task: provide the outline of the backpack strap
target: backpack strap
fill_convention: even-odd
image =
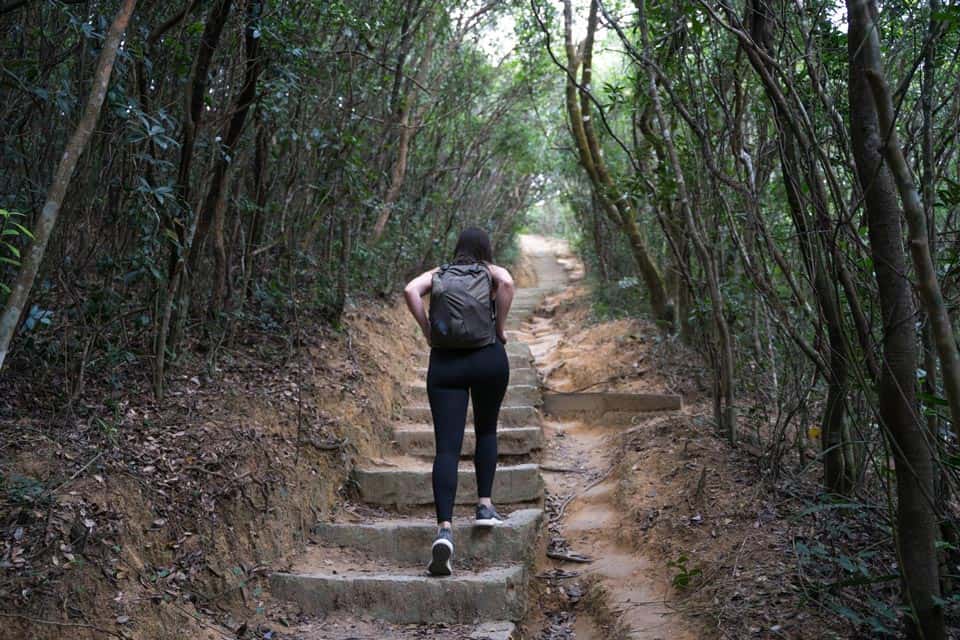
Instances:
[[[483,262],[478,263],[483,266],[489,280],[489,285],[491,293],[490,301],[491,317],[495,322],[497,317],[496,298],[495,294],[497,289],[497,283],[493,275],[491,270],[487,264]]]

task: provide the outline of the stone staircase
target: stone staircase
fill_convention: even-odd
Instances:
[[[431,466],[434,446],[431,417],[425,391],[426,354],[420,354],[418,363],[411,363],[416,378],[408,383],[410,405],[404,409],[402,420],[394,426],[394,456],[354,468],[353,477],[361,500],[369,506],[371,515],[355,522],[319,522],[313,529],[315,544],[290,571],[273,573],[270,581],[273,598],[294,603],[307,615],[345,615],[400,625],[422,624],[463,625],[463,638],[506,640],[514,635],[515,623],[525,615],[528,572],[542,517],[543,484],[535,458],[544,441],[538,411],[542,396],[529,347],[508,332],[511,380],[501,412],[498,439],[499,461],[492,498],[507,521],[489,530],[472,526],[476,489],[472,459],[475,444],[471,416],[468,420],[459,470],[457,505],[454,520],[454,575],[441,578],[428,575],[426,569],[436,528],[432,507]],[[551,290],[564,283],[553,255],[534,255],[535,266],[552,260],[548,269],[537,269],[538,275],[547,273],[536,288],[518,289],[507,327],[514,331],[529,317]],[[390,637],[408,637],[404,626],[390,629]]]

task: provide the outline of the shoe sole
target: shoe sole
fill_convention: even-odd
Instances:
[[[439,539],[434,542],[432,546],[432,559],[428,567],[428,571],[431,575],[440,576],[448,576],[452,574],[452,569],[450,561],[453,551],[453,547],[452,543],[444,539]]]
[[[500,525],[503,521],[500,519],[492,518],[490,519],[479,519],[475,520],[475,525],[482,527],[490,527]]]

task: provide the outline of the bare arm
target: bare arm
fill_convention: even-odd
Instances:
[[[424,306],[422,298],[430,292],[432,288],[432,278],[437,269],[432,269],[416,277],[407,284],[404,290],[404,295],[407,307],[419,325],[424,336],[429,344],[430,342],[430,327]]]
[[[497,335],[501,342],[506,343],[505,328],[507,317],[511,307],[515,292],[515,286],[511,274],[505,269],[495,265],[489,265],[490,271],[497,285],[495,297],[497,311],[496,326]]]

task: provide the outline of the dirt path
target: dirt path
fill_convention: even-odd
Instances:
[[[508,325],[511,383],[500,415],[500,455],[493,496],[508,518],[504,524],[486,532],[472,526],[471,504],[476,499],[469,432],[462,455],[455,521],[454,576],[439,579],[426,574],[424,567],[436,524],[432,521],[430,481],[433,437],[424,384],[426,353],[418,353],[407,384],[406,402],[392,426],[392,449],[383,456],[358,461],[351,478],[353,499],[313,527],[310,549],[276,568],[269,581],[275,607],[270,617],[288,628],[278,637],[311,640],[392,638],[504,640],[508,639],[569,640],[665,639],[684,640],[693,637],[669,608],[670,587],[664,564],[645,557],[620,534],[634,529],[619,501],[623,428],[599,416],[580,416],[579,420],[543,420],[540,410],[542,380],[565,365],[561,346],[567,337],[550,317],[551,296],[562,296],[583,271],[568,254],[564,244],[531,235],[522,237],[525,267],[535,275],[536,285],[519,289]],[[577,563],[575,554],[589,556],[590,563]],[[636,484],[641,473],[629,477]]]
[[[687,640],[697,637],[669,606],[674,589],[665,575],[663,559],[656,562],[639,554],[623,533],[635,527],[617,501],[618,480],[614,463],[621,453],[623,425],[598,415],[579,415],[574,419],[546,419],[544,423],[545,445],[540,464],[546,487],[547,550],[555,555],[583,555],[593,559],[589,564],[547,558],[539,563],[538,573],[547,586],[540,603],[547,605],[540,636],[543,640],[574,638],[581,640],[618,638]],[[565,337],[548,313],[542,313],[525,326],[523,338],[529,345],[542,376],[567,364],[554,353]],[[524,237],[524,250],[532,255],[554,250],[570,255],[560,243],[535,237]],[[536,265],[540,278],[556,279],[563,267],[555,261],[540,261]],[[656,494],[655,478],[647,478],[650,493]],[[579,276],[575,267],[573,277]]]

